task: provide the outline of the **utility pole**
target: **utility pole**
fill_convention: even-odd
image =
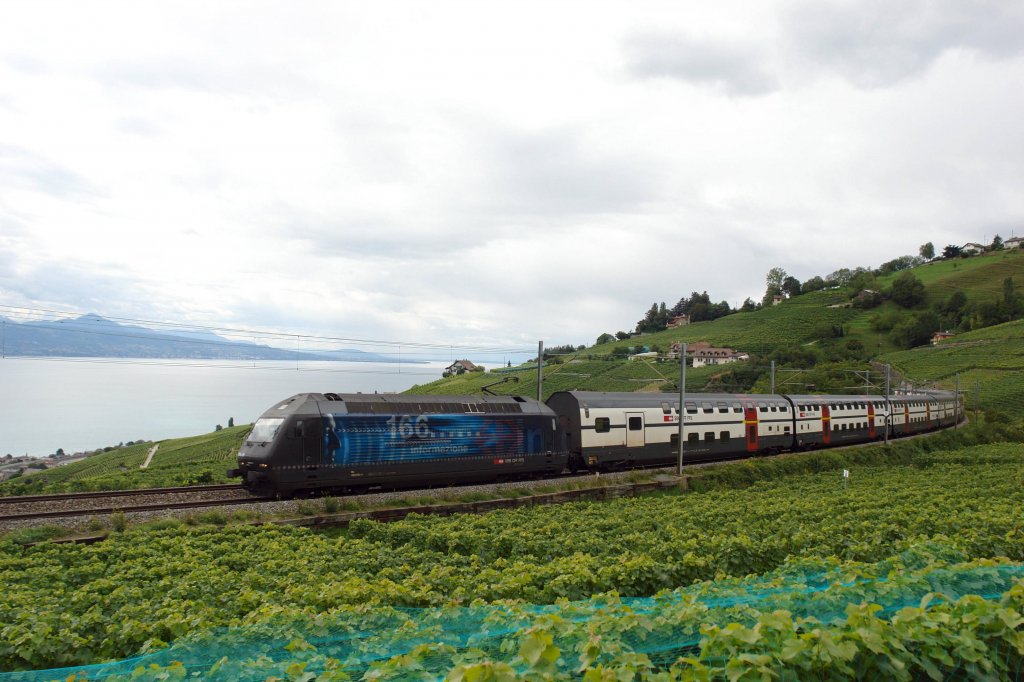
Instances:
[[[975,392],[975,421],[977,421],[980,413],[980,379],[976,379]]]
[[[776,361],[772,360],[770,366],[770,394],[774,395],[775,391],[775,362]]]
[[[542,390],[543,376],[542,372],[543,366],[543,352],[544,344],[542,339],[538,343],[538,358],[537,381],[537,401],[542,403]]]
[[[956,385],[955,396],[956,398],[954,408],[954,430],[958,430],[960,414],[959,412],[960,392],[960,375],[958,371],[956,374],[956,380],[955,387]]]
[[[678,412],[678,457],[677,474],[681,479],[682,475],[684,453],[684,429],[685,413],[686,379],[686,356],[687,346],[686,342],[682,342],[680,355],[681,365]]]
[[[884,441],[887,446],[889,442],[889,434],[891,422],[890,379],[891,364],[886,365],[885,386],[886,414],[885,419],[885,437]]]

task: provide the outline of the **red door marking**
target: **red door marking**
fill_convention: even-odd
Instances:
[[[745,406],[744,423],[747,436],[747,451],[752,453],[758,451],[758,420],[756,408],[753,403],[747,402]]]
[[[875,415],[873,403],[869,402],[868,403],[869,435],[868,433],[870,439],[876,439]]]

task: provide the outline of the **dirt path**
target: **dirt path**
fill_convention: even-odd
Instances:
[[[146,469],[149,465],[159,446],[159,444],[154,444],[150,449],[144,462],[140,465],[140,469]]]

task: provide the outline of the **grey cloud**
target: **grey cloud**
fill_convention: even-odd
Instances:
[[[64,305],[80,310],[95,309],[109,311],[114,302],[125,302],[125,292],[133,290],[134,281],[119,273],[116,267],[88,269],[57,262],[49,262],[23,272],[17,277],[5,274],[0,277],[0,286],[9,291],[14,292],[23,300]]]
[[[627,213],[639,210],[642,204],[656,198],[660,181],[641,149],[627,156],[593,151],[604,145],[587,144],[575,130],[556,129],[537,133],[505,132],[484,137],[479,144],[483,195],[471,202],[493,223],[506,216],[555,216]]]
[[[784,20],[785,31],[805,58],[828,66],[855,85],[866,89],[890,86],[923,73],[948,50],[967,49],[995,59],[1007,58],[1021,53],[1024,48],[1024,5],[1016,2],[991,2],[984,0],[919,0],[895,3],[873,0],[825,4],[816,0],[798,5]]]
[[[780,89],[779,80],[765,62],[765,56],[751,46],[697,38],[680,34],[647,33],[632,35],[624,45],[628,71],[636,77],[649,78],[662,77],[675,79],[716,89],[729,95],[748,96],[765,95]]]
[[[98,189],[83,177],[66,168],[57,165],[27,150],[9,145],[0,145],[0,186],[11,186],[28,187],[34,190],[51,196],[63,198],[96,195],[100,193]]]

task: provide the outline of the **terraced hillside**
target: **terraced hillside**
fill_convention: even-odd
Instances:
[[[853,382],[850,372],[867,369],[869,360],[877,364],[890,363],[911,380],[953,387],[956,372],[969,373],[962,378],[968,388],[982,388],[981,408],[1005,405],[1002,397],[1024,388],[1013,344],[1024,340],[1017,323],[979,330],[959,336],[954,350],[934,352],[927,347],[901,352],[887,333],[876,331],[871,322],[876,315],[911,315],[890,301],[868,311],[850,306],[850,292],[836,289],[809,293],[755,312],[736,313],[723,318],[594,346],[545,365],[543,398],[558,390],[639,391],[674,390],[679,375],[678,363],[623,358],[630,350],[668,351],[673,343],[704,341],[753,354],[752,362],[687,370],[687,390],[702,391],[713,379],[720,390],[768,390],[769,357],[778,357],[780,370],[803,350],[820,356],[798,365],[802,370],[817,363],[819,372],[800,385],[800,391],[837,390]],[[1005,279],[1012,277],[1024,291],[1024,250],[1014,249],[970,258],[930,263],[911,270],[926,287],[926,305],[947,300],[954,291],[964,291],[969,302],[992,302],[1003,296]],[[466,374],[415,387],[409,393],[436,394],[473,394],[505,377],[516,377],[520,380],[490,387],[497,394],[536,395],[536,365],[528,365],[514,370]],[[898,274],[876,279],[878,288],[890,287]],[[728,375],[738,372],[749,375],[742,381]],[[828,381],[825,373],[847,378]]]
[[[0,495],[144,488],[227,482],[226,472],[233,464],[241,442],[252,425],[241,425],[199,436],[161,441],[157,443],[142,443],[97,454],[67,465],[27,475],[0,483]],[[152,445],[160,446],[147,469],[139,469]]]

